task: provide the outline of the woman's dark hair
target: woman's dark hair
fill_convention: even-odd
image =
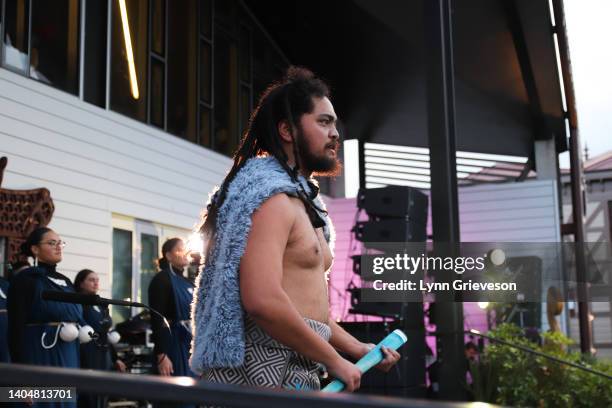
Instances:
[[[82,292],[81,285],[87,278],[91,273],[94,273],[94,271],[89,269],[81,269],[83,270],[79,271],[74,280],[74,287],[77,292]]]
[[[206,209],[200,229],[207,241],[211,242],[216,230],[216,221],[218,210],[224,202],[229,185],[239,171],[250,158],[263,155],[274,156],[293,180],[303,189],[298,181],[299,161],[298,146],[294,139],[293,150],[297,165],[292,169],[288,163],[288,157],[282,147],[278,126],[281,121],[287,121],[289,125],[294,138],[293,130],[299,129],[300,119],[304,114],[311,113],[314,109],[314,97],[318,98],[329,97],[330,93],[328,85],[322,80],[318,78],[308,69],[291,66],[282,81],[272,84],[265,90],[250,117],[248,127],[238,148],[233,157],[233,165],[214,198]],[[307,204],[316,208],[310,197]]]
[[[183,242],[181,238],[176,237],[166,240],[162,246],[161,252],[162,256],[158,260],[158,265],[160,269],[164,269],[168,267],[169,263],[166,257],[166,253],[173,251],[176,246],[179,242]]]
[[[35,256],[31,249],[32,246],[40,244],[45,234],[54,230],[46,227],[38,227],[29,234],[25,242],[21,245],[20,250],[22,254],[28,257],[35,257]]]

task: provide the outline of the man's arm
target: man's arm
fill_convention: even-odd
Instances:
[[[240,282],[241,300],[246,311],[255,322],[272,337],[305,357],[324,364],[332,374],[344,381],[349,391],[359,388],[361,374],[357,368],[338,354],[331,345],[311,329],[305,322],[282,287],[283,267],[283,257],[296,217],[296,208],[285,194],[278,194],[267,200],[252,216],[252,224],[245,252],[240,263]]]
[[[331,333],[330,344],[338,351],[347,355],[356,360],[357,360],[367,353],[371,349],[368,345],[359,341],[335,322],[330,320],[328,323],[331,329]]]

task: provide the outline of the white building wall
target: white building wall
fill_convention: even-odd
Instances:
[[[560,223],[559,208],[556,184],[554,180],[530,180],[518,183],[491,184],[485,185],[459,188],[460,233],[462,242],[560,242]]]
[[[68,243],[63,261],[57,268],[71,278],[81,269],[86,267],[98,271],[101,276],[101,286],[106,294],[111,286],[110,280],[113,214],[145,220],[183,230],[193,228],[212,187],[221,181],[232,161],[227,157],[121,115],[81,101],[76,97],[0,68],[0,156],[7,156],[9,161],[1,187],[12,189],[27,189],[44,187],[50,190],[56,209],[50,227],[57,231]]]

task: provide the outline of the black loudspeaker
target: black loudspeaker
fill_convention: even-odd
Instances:
[[[402,357],[396,366],[387,373],[380,372],[374,368],[363,375],[358,393],[419,398],[426,398],[425,359],[425,333],[423,323],[422,304],[411,304],[408,314],[411,318],[410,324],[399,324],[397,320],[390,323],[376,322],[355,323],[349,322],[339,323],[345,330],[362,342],[378,344],[387,334],[398,328],[404,330],[409,340],[399,351]]]
[[[428,196],[415,188],[404,186],[387,186],[389,187],[370,189],[360,189],[358,197],[358,207],[365,210],[370,217],[377,217],[384,218],[388,217],[405,218],[416,221],[418,223],[426,223],[428,208]]]
[[[370,189],[361,189],[358,198],[358,207],[365,210],[369,217],[369,221],[356,223],[354,230],[356,239],[364,243],[369,248],[384,249],[368,243],[411,242],[425,242],[427,237],[428,196],[415,188],[400,186],[389,186],[384,188]]]
[[[366,247],[374,247],[367,244],[369,243],[377,243],[394,242],[398,243],[407,242],[425,242],[427,238],[426,222],[420,223],[415,220],[391,219],[383,219],[364,222],[357,222],[355,226],[355,236],[357,240],[366,243]]]
[[[359,314],[397,319],[401,318],[402,314],[402,303],[396,302],[374,302],[370,301],[366,302],[361,302],[361,296],[362,288],[353,288],[348,290],[351,296],[351,309],[348,311],[353,314]]]

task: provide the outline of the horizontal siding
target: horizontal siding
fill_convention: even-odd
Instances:
[[[229,158],[124,116],[83,102],[73,96],[0,68],[0,155],[7,156],[9,160],[2,187],[12,189],[46,188],[50,190],[56,209],[50,225],[68,242],[64,258],[58,269],[72,278],[83,268],[93,269],[100,274],[102,294],[109,295],[111,286],[112,219],[115,213],[164,225],[167,229],[188,230],[194,226],[213,186],[222,180],[231,163]]]
[[[104,244],[110,244],[109,230],[109,226],[101,226],[90,224],[85,224],[81,222],[72,220],[53,217],[52,222],[48,225],[55,230],[61,232],[62,236],[70,236],[74,238],[79,238],[94,242],[98,242]]]
[[[467,214],[490,213],[494,213],[499,210],[516,211],[528,211],[534,209],[549,208],[547,204],[543,202],[541,197],[530,198],[522,198],[518,200],[509,199],[505,200],[480,202],[472,202],[464,209],[459,208],[461,212]],[[462,201],[460,195],[460,205]]]
[[[86,208],[100,210],[109,213],[108,201],[104,195],[93,191],[80,189],[65,182],[50,180],[43,174],[29,174],[31,171],[17,172],[12,169],[12,161],[9,157],[9,162],[8,167],[5,172],[3,183],[3,188],[22,189],[32,189],[44,187],[50,190],[56,208],[63,203],[68,203]]]
[[[189,167],[185,168],[184,161],[169,161],[169,157],[156,154],[152,156],[143,156],[140,149],[130,145],[123,145],[112,139],[101,137],[97,132],[90,129],[79,131],[79,137],[74,137],[51,128],[43,128],[36,123],[28,122],[26,113],[21,106],[13,106],[13,112],[9,109],[0,113],[0,118],[4,126],[0,130],[6,137],[12,137],[46,147],[54,152],[71,154],[75,157],[82,158],[104,164],[111,163],[118,169],[127,169],[136,174],[145,175],[152,178],[163,179],[170,172],[184,177],[177,179],[178,184],[188,187],[201,180],[197,175],[197,168]],[[26,121],[15,119],[14,115],[18,115],[20,110]],[[209,176],[214,176],[207,181],[213,181],[217,172],[211,169]],[[31,114],[38,114],[34,110]],[[177,168],[173,165],[182,165]],[[59,121],[58,126],[63,125]],[[126,165],[126,161],[131,163]]]
[[[534,180],[511,184],[496,184],[459,188],[460,233],[462,242],[560,242],[560,226],[557,195],[554,180]]]
[[[516,221],[516,213],[526,208],[519,208],[515,207],[506,209],[497,206],[492,209],[489,207],[485,209],[466,211],[461,211],[461,221],[463,225],[469,225],[477,222],[494,221]],[[522,220],[538,220],[538,219],[547,221],[550,216],[550,206],[543,206],[541,207],[528,207],[529,214],[521,217]],[[541,206],[541,199],[537,201]]]
[[[104,162],[100,157],[94,158],[57,149],[52,146],[46,146],[34,141],[27,141],[14,136],[3,139],[2,150],[11,157],[34,161],[43,165],[67,172],[77,172],[92,182],[112,181],[113,184],[117,184],[125,188],[129,188],[147,193],[160,194],[172,198],[198,193],[197,186],[203,182],[193,182],[188,186],[183,183],[173,183],[166,186],[163,192],[151,191],[149,185],[152,179],[168,184],[168,180],[163,180],[153,174],[139,173],[130,168],[117,157],[106,158]],[[155,173],[160,173],[159,169],[155,169]],[[109,163],[114,163],[110,167]]]
[[[43,175],[46,180],[59,180],[70,185],[79,190],[95,192],[104,196],[111,198],[123,199],[143,204],[150,203],[161,209],[167,209],[171,204],[180,206],[180,212],[184,214],[191,214],[198,211],[197,198],[191,193],[191,199],[179,199],[189,195],[183,190],[179,191],[174,186],[164,186],[159,190],[155,189],[161,185],[145,178],[138,182],[128,183],[125,179],[133,178],[127,173],[124,178],[120,176],[113,178],[106,175],[112,171],[108,170],[109,164],[105,165],[90,163],[86,161],[71,160],[77,165],[70,164],[70,158],[56,158],[57,152],[52,152],[44,156],[45,162],[35,155],[30,156],[31,152],[22,148],[21,154],[10,146],[6,149],[4,142],[1,151],[10,158],[10,171],[25,174]]]
[[[593,341],[595,344],[600,343],[609,343],[612,338],[612,329],[610,316],[605,316],[595,320],[599,320],[598,322],[593,324]]]
[[[24,112],[38,114],[37,120],[32,122],[33,118],[14,113],[10,116],[43,128],[81,140],[89,140],[88,135],[81,132],[93,132],[96,137],[93,141],[102,143],[108,149],[141,153],[147,158],[157,158],[156,163],[165,160],[174,160],[173,166],[185,163],[193,166],[193,170],[200,168],[202,159],[208,159],[208,170],[217,173],[221,172],[227,158],[212,151],[196,147],[189,142],[171,136],[162,131],[116,113],[82,102],[78,98],[2,69],[0,73],[0,89],[6,108],[1,112],[11,112],[9,108],[21,106]],[[102,139],[109,139],[113,143],[108,144]],[[140,148],[139,152],[133,149]]]

